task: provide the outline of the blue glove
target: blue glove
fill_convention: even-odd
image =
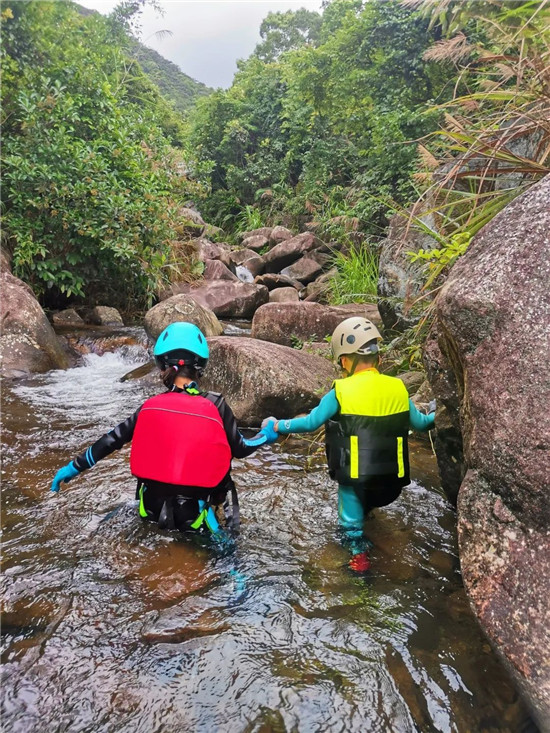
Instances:
[[[275,418],[269,418],[265,424],[262,424],[262,428],[259,435],[264,435],[266,439],[265,443],[270,444],[276,442],[279,436],[274,427],[276,423]]]
[[[68,482],[80,473],[72,461],[70,463],[60,469],[56,474],[52,482],[51,489],[52,492],[59,492],[62,482]]]

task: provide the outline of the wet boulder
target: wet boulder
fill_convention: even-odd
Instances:
[[[219,336],[223,331],[223,327],[214,313],[186,294],[179,294],[171,297],[154,306],[146,313],[144,321],[144,328],[151,340],[155,341],[161,332],[171,323],[179,321],[184,321],[192,323],[199,327],[206,336]]]
[[[107,306],[97,306],[87,313],[87,321],[95,325],[110,326],[117,326],[124,325],[123,320],[117,309]]]
[[[298,303],[269,303],[259,308],[255,313],[252,324],[252,337],[290,346],[297,340],[302,341],[321,340],[330,335],[341,321],[351,316],[360,316],[368,318],[376,324],[380,324],[380,317],[375,305],[369,304],[356,304],[341,306],[327,306],[317,303],[302,302]]]
[[[269,292],[269,302],[281,303],[290,302],[299,302],[299,293],[297,289],[293,287],[285,287],[281,288],[277,288]]]
[[[69,326],[80,326],[84,325],[84,321],[74,309],[66,309],[61,311],[55,312],[52,316],[52,322],[54,326],[64,327]]]
[[[305,232],[282,242],[272,248],[269,252],[264,255],[265,266],[266,272],[279,272],[284,268],[290,265],[307,253],[323,245],[323,243],[313,234],[309,232]]]
[[[437,299],[435,328],[424,359],[436,398],[443,401],[451,422],[460,432],[463,449],[461,470],[452,475],[461,481],[458,491],[458,528],[460,557],[464,584],[480,624],[508,666],[543,730],[549,730],[550,706],[549,628],[550,562],[548,479],[550,472],[550,374],[548,368],[550,344],[550,175],[513,201],[477,234],[465,255],[454,266]],[[443,458],[452,458],[452,443]]]
[[[271,244],[275,245],[292,238],[294,236],[292,232],[285,227],[281,226],[275,226],[271,232],[269,239]]]
[[[240,426],[259,426],[263,418],[270,415],[280,418],[294,416],[301,412],[307,412],[318,404],[321,396],[330,389],[335,373],[333,366],[324,358],[280,345],[243,337],[221,337],[209,339],[210,357],[208,368],[201,383],[206,389],[221,392],[233,410]]]
[[[219,317],[236,318],[251,318],[257,308],[268,301],[269,294],[267,288],[251,283],[247,283],[239,281],[215,280],[190,284],[179,283],[172,286],[172,292],[179,293],[184,293],[196,302],[214,313]]]
[[[219,260],[205,260],[203,275],[204,280],[229,280],[234,281],[238,280],[237,276],[222,262]]]
[[[310,257],[304,256],[291,265],[281,271],[281,274],[299,281],[305,285],[315,280],[322,272],[322,266]]]
[[[25,376],[31,373],[43,372],[57,368],[67,368],[68,359],[53,329],[30,287],[5,270],[0,275],[2,295],[0,302],[0,321],[1,325],[0,340],[2,362],[1,369],[2,376],[11,378]]]

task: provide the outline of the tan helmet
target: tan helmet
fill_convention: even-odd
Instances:
[[[365,318],[361,317],[349,317],[337,326],[332,335],[331,340],[331,348],[334,361],[338,362],[341,356],[345,355],[358,354],[364,355],[378,353],[378,343],[369,343],[377,340],[381,340],[382,336],[372,322]]]

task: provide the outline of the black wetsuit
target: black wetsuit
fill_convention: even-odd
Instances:
[[[207,493],[211,504],[218,505],[224,502],[227,492],[234,487],[229,470],[220,484],[207,492],[202,488],[174,485],[146,480],[147,489],[143,494],[143,503],[151,519],[157,520],[165,500],[171,497],[182,496],[192,499],[184,504],[180,501],[177,509],[181,523],[195,517],[198,512],[198,498],[204,498]],[[132,440],[141,406],[136,412],[100,438],[73,462],[79,471],[86,470],[102,459],[121,448]],[[258,446],[248,445],[239,430],[233,412],[221,394],[212,392],[200,392],[201,396],[211,401],[216,407],[221,417],[233,458],[243,458],[253,453]],[[142,483],[139,479],[135,497],[139,499],[139,490]],[[184,389],[173,387],[171,391],[182,393]]]

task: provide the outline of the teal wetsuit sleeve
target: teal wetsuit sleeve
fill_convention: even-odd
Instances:
[[[318,406],[313,409],[307,416],[295,418],[290,420],[278,420],[278,433],[283,434],[293,433],[312,432],[320,427],[338,412],[339,406],[334,388],[321,399]]]
[[[431,413],[427,415],[420,412],[409,398],[409,417],[410,425],[414,430],[421,431],[426,431],[431,429],[434,427],[435,413]]]

